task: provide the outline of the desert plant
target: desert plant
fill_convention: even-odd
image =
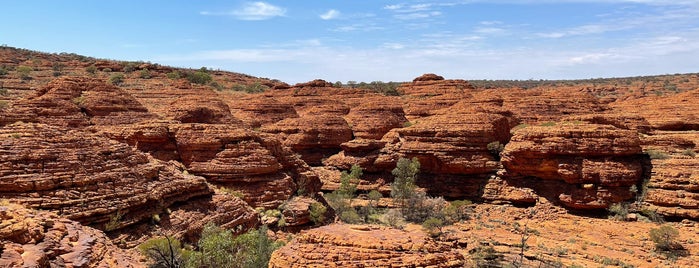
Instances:
[[[164,237],[151,239],[138,246],[139,251],[150,261],[148,268],[177,268],[184,267],[183,250],[180,242],[172,237],[166,236]]]
[[[655,244],[656,250],[663,251],[668,251],[680,249],[683,247],[675,240],[679,237],[679,231],[669,225],[663,225],[658,228],[654,228],[650,230],[649,235],[651,239]]]
[[[504,149],[504,145],[502,144],[498,141],[494,141],[487,144],[487,148],[488,150],[495,160],[500,160],[500,154]]]
[[[384,196],[378,191],[376,190],[372,190],[368,193],[369,205],[369,206],[373,213],[373,211],[378,205],[379,200]]]
[[[123,68],[123,71],[127,73],[130,73],[136,70],[137,68],[137,63],[133,62],[128,62],[130,63],[126,63]]]
[[[1,77],[8,74],[8,70],[7,70],[6,66],[1,66],[0,69],[0,77]]]
[[[396,168],[391,171],[394,176],[394,181],[391,185],[391,196],[399,203],[402,208],[405,208],[406,201],[415,195],[416,182],[420,167],[420,163],[416,157],[411,160],[405,158],[399,158]],[[405,209],[403,214],[405,214]]]
[[[30,67],[26,66],[20,66],[16,68],[16,70],[19,75],[20,79],[25,80],[31,80],[32,78],[30,75],[30,73],[34,70]]]
[[[104,229],[107,232],[115,230],[121,225],[121,221],[123,216],[122,212],[118,209],[110,218],[109,222],[106,223]]]
[[[327,208],[322,204],[318,202],[315,202],[310,205],[309,211],[311,220],[316,226],[322,224],[325,220],[325,213],[327,212]]]
[[[110,76],[108,82],[113,85],[118,86],[122,84],[123,84],[125,78],[123,73],[115,73]]]
[[[340,219],[344,222],[353,224],[360,223],[362,222],[362,218],[357,212],[354,208],[349,208],[341,213],[340,215]]]
[[[696,154],[693,149],[684,149],[686,150],[682,151],[682,155],[688,156],[693,158],[694,156],[695,158]]]
[[[212,77],[207,72],[205,68],[203,68],[199,70],[194,72],[189,72],[185,74],[185,78],[190,82],[192,83],[204,85],[212,81]]]
[[[263,226],[257,230],[253,230],[241,235],[234,237],[230,230],[225,230],[213,224],[207,224],[202,231],[201,238],[198,243],[198,251],[190,253],[187,259],[187,267],[229,267],[234,264],[237,267],[267,267],[272,252],[283,244],[270,240],[267,236],[267,227]]]
[[[669,158],[668,154],[662,151],[653,149],[649,149],[644,152],[651,158],[649,159],[657,159],[662,160],[660,159],[665,159]]]
[[[624,220],[628,217],[629,209],[629,203],[625,203],[621,202],[623,203],[617,203],[610,205],[608,209],[609,217],[616,220]]]
[[[422,227],[426,230],[429,235],[435,237],[441,235],[442,231],[442,226],[443,228],[445,224],[444,221],[438,218],[434,217],[431,217],[427,219],[422,223]]]
[[[140,71],[139,76],[140,78],[144,79],[148,79],[152,78],[152,76],[149,70],[148,69],[144,69]]]
[[[503,255],[495,250],[493,246],[486,246],[482,245],[469,251],[472,259],[475,263],[475,266],[480,268],[481,267],[485,268],[498,267],[502,267],[501,262],[503,259]]]
[[[94,75],[96,73],[97,69],[95,65],[91,65],[87,67],[85,68],[87,69],[85,69],[87,73]]]

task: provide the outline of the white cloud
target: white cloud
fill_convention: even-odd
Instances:
[[[228,12],[218,12],[202,11],[198,13],[201,15],[208,15],[219,16],[223,15],[232,16],[238,19],[243,20],[255,21],[258,20],[265,20],[270,19],[274,17],[283,16],[286,14],[286,9],[264,2],[246,2],[238,9],[233,10]]]
[[[405,13],[396,14],[395,13],[394,18],[401,20],[410,20],[421,19],[425,19],[442,15],[443,14],[439,11],[431,11],[429,12],[425,12]]]
[[[340,16],[340,12],[338,10],[332,9],[330,10],[329,10],[325,13],[321,14],[319,17],[324,20],[329,20],[338,18]]]

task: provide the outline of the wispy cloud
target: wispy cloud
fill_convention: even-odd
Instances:
[[[228,16],[232,16],[240,20],[248,20],[250,21],[265,20],[280,16],[284,16],[286,13],[286,9],[264,2],[245,2],[240,8],[227,12],[219,12],[201,11],[200,14],[205,15],[222,16],[220,15]]]
[[[337,10],[333,9],[331,9],[326,12],[318,16],[324,20],[328,20],[335,19],[339,17],[341,13]]]

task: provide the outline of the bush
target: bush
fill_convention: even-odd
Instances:
[[[616,203],[611,205],[608,209],[609,217],[616,220],[625,220],[628,216],[629,211],[628,210],[628,204],[626,203]]]
[[[86,68],[86,72],[90,74],[95,74],[97,70],[96,66],[92,65],[91,65],[87,67]]]
[[[173,79],[173,80],[182,78],[182,76],[180,72],[178,71],[173,71],[166,74],[166,75],[169,79]]]
[[[140,78],[145,79],[150,79],[152,76],[149,70],[148,69],[144,69],[140,71],[139,76]]]
[[[434,237],[441,235],[442,231],[442,227],[445,225],[443,221],[443,220],[433,217],[431,217],[427,219],[422,223],[422,226],[428,233],[429,234]]]
[[[190,253],[186,261],[187,267],[229,267],[234,264],[238,267],[267,267],[270,258],[273,251],[280,247],[283,244],[270,240],[267,236],[267,230],[266,225],[260,228],[235,237],[230,230],[225,230],[212,224],[207,224],[202,232],[202,236],[198,243],[198,251]]]
[[[417,175],[419,172],[420,164],[417,158],[410,160],[406,158],[399,158],[396,168],[391,171],[394,176],[394,181],[391,185],[391,196],[400,204],[402,208],[405,208],[406,201],[415,195]],[[405,214],[405,209],[402,214]]]
[[[150,260],[149,268],[176,268],[183,267],[184,263],[183,254],[184,252],[179,241],[171,237],[163,237],[161,238],[154,238],[149,240],[138,246],[139,251]]]
[[[488,150],[494,158],[494,159],[499,161],[500,159],[500,154],[504,149],[504,145],[502,144],[498,141],[494,141],[487,144],[487,148]]]
[[[654,228],[650,230],[649,235],[651,239],[655,244],[656,250],[663,251],[670,251],[680,249],[683,247],[675,240],[679,237],[679,231],[669,225],[664,225],[658,228]]]
[[[126,63],[123,68],[123,71],[127,73],[130,73],[136,70],[137,68],[137,64],[133,62],[128,62],[130,63]]]
[[[187,73],[185,78],[191,83],[200,84],[204,85],[212,81],[212,77],[206,72],[202,70],[199,70],[199,71]]]
[[[0,77],[1,77],[8,74],[8,71],[5,66],[1,66],[3,67],[0,67]]]
[[[693,158],[694,156],[695,158],[696,154],[693,149],[685,149],[687,150],[682,151],[682,155],[688,156]]]
[[[322,204],[318,202],[313,202],[310,206],[310,212],[309,210],[311,222],[312,220],[315,226],[319,225],[323,223],[325,219],[325,213],[327,212],[327,208]]]
[[[660,150],[648,149],[647,151],[646,149],[646,154],[652,159],[665,159],[669,158],[668,154]]]
[[[122,84],[123,84],[125,76],[121,73],[115,73],[110,76],[108,82],[113,85],[118,86]]]
[[[362,222],[362,218],[360,216],[354,208],[350,208],[350,209],[343,211],[340,215],[340,219],[344,222],[352,224],[360,223]]]
[[[25,80],[31,80],[32,78],[30,75],[30,73],[34,70],[30,67],[26,66],[20,66],[16,68],[16,70],[19,75],[20,79]]]

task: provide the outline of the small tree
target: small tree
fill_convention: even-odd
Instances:
[[[430,235],[434,237],[441,235],[442,231],[442,227],[446,224],[440,219],[434,217],[430,217],[422,223],[423,228],[425,228]]]
[[[124,74],[120,73],[114,73],[116,74],[112,74],[109,78],[109,83],[113,85],[119,86],[119,85],[123,84],[124,80]]]
[[[146,256],[150,261],[149,268],[177,268],[184,267],[183,250],[179,241],[169,236],[166,236],[161,238],[153,238],[138,246],[138,248],[142,254]]]
[[[378,203],[381,197],[383,197],[383,196],[380,192],[376,190],[373,190],[368,193],[369,203],[370,211],[371,209],[373,213],[373,211],[378,205]]]
[[[322,204],[318,202],[313,202],[310,206],[309,212],[311,221],[317,226],[323,223],[325,219],[325,213],[327,212],[327,208]]]
[[[670,251],[680,249],[683,247],[675,240],[679,237],[679,231],[669,225],[663,225],[662,227],[656,228],[651,229],[649,233],[651,239],[655,244],[656,250],[665,251]]]
[[[420,168],[420,164],[416,157],[411,160],[404,158],[399,158],[396,168],[391,171],[394,176],[394,181],[391,185],[391,195],[400,205],[404,209],[402,214],[405,214],[406,201],[415,195],[417,175]]]
[[[86,68],[86,72],[92,75],[94,75],[96,73],[97,69],[95,65],[91,65],[87,67]]]
[[[16,68],[16,70],[19,75],[20,79],[25,80],[31,80],[32,76],[31,78],[30,73],[34,70],[30,67],[26,66],[20,66]]]

